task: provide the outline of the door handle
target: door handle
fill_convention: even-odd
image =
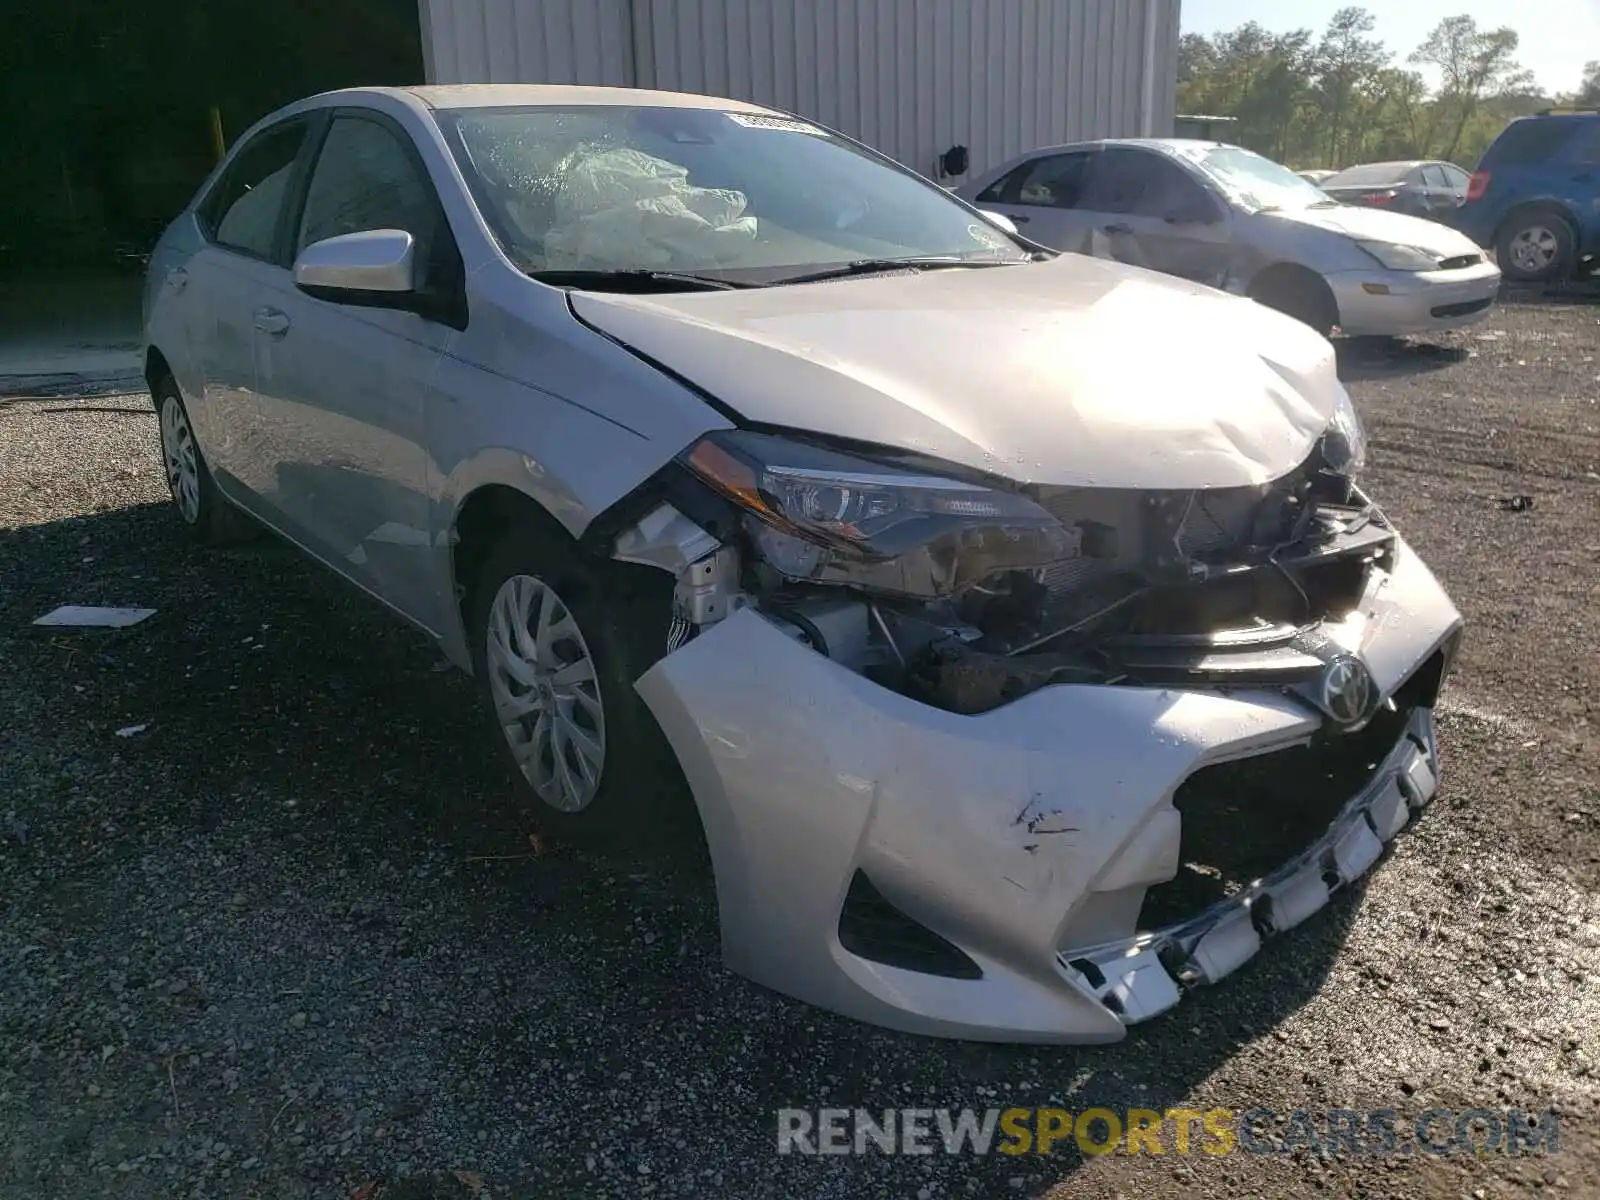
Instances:
[[[255,328],[275,337],[281,337],[287,332],[290,326],[290,319],[285,313],[274,308],[265,307],[255,310],[254,317]]]
[[[1128,224],[1119,222],[1108,224],[1102,227],[1102,232],[1109,235],[1132,235],[1134,231],[1132,227]]]
[[[181,291],[187,284],[188,274],[185,268],[175,267],[168,270],[165,277],[167,285],[175,291]]]

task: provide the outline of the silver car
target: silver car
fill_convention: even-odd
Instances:
[[[1341,205],[1303,177],[1246,149],[1212,142],[1169,139],[1105,141],[1037,149],[968,182],[957,193],[987,211],[1006,215],[1030,239],[1048,246],[1140,265],[1253,298],[1327,334],[1336,329],[1348,335],[1425,334],[1474,324],[1487,316],[1498,294],[1500,271],[1467,236],[1437,223],[1393,212]]]
[[[1357,485],[1363,437],[1325,339],[1259,305],[1117,263],[1040,251],[919,176],[808,120],[729,100],[628,90],[493,86],[343,91],[293,104],[252,128],[159,243],[147,288],[148,370],[176,512],[206,542],[265,524],[418,627],[476,679],[493,738],[543,825],[578,836],[650,829],[662,778],[687,784],[711,850],[727,965],[770,987],[862,1019],[921,1033],[998,1040],[1109,1041],[1234,969],[1365,871],[1435,793],[1438,765],[1432,710],[1461,622],[1436,580]]]

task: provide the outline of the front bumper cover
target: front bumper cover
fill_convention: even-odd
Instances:
[[[1329,273],[1326,278],[1338,305],[1340,329],[1348,335],[1401,335],[1430,333],[1469,326],[1486,319],[1498,294],[1502,275],[1495,264],[1486,260],[1470,268],[1422,273],[1377,269]]]
[[[655,665],[636,684],[677,754],[700,811],[715,871],[726,965],[758,982],[845,1015],[910,1032],[994,1041],[1107,1042],[1176,1002],[1184,987],[1221,978],[1256,951],[1263,936],[1292,926],[1326,903],[1330,892],[1362,874],[1433,791],[1438,769],[1431,715],[1420,708],[1377,774],[1350,800],[1321,841],[1250,889],[1174,927],[1139,935],[1136,925],[1146,890],[1176,874],[1182,821],[1172,799],[1183,781],[1204,767],[1304,744],[1325,728],[1326,718],[1306,701],[1277,690],[1216,690],[1078,685],[1049,686],[990,713],[957,716],[885,689],[800,645],[749,609],[737,612]],[[1390,570],[1368,590],[1359,650],[1378,696],[1388,698],[1455,636],[1461,618],[1429,571],[1402,541]],[[847,950],[839,938],[840,912],[860,872],[893,907],[960,950],[979,970],[957,979],[870,960]]]

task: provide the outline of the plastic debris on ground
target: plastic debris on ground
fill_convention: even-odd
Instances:
[[[139,623],[153,615],[157,610],[148,608],[63,605],[38,618],[32,623],[36,626],[90,628],[125,628]]]

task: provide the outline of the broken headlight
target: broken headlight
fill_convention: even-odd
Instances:
[[[1333,415],[1321,439],[1321,452],[1325,466],[1330,472],[1354,480],[1365,466],[1366,442],[1364,430],[1347,392],[1341,387]]]
[[[724,431],[705,436],[680,457],[687,469],[744,510],[754,548],[765,563],[789,580],[848,585],[875,592],[931,599],[949,595],[1002,570],[1037,568],[1076,555],[1080,538],[1039,506],[1021,495],[951,478],[907,470],[785,438],[739,431]]]

